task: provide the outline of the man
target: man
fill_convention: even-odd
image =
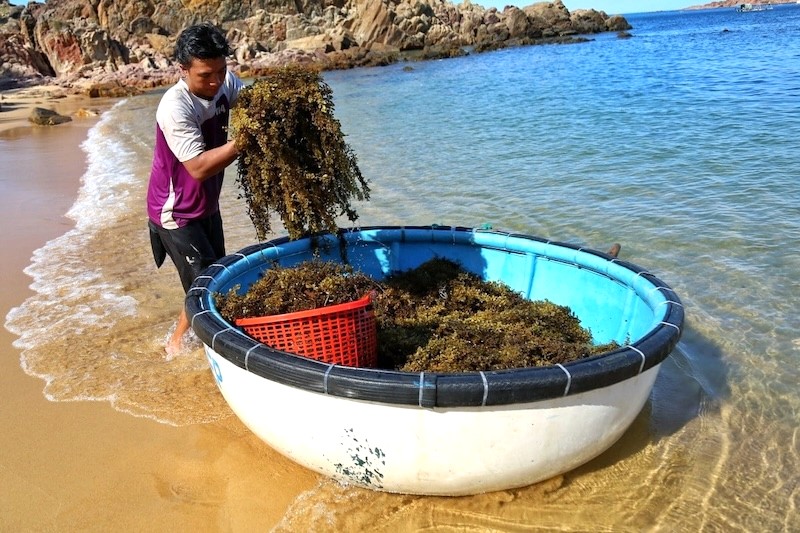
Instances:
[[[225,255],[224,235],[219,205],[224,169],[234,161],[238,154],[234,142],[227,140],[227,128],[230,108],[234,103],[243,85],[240,79],[228,71],[226,58],[230,53],[229,45],[219,29],[207,22],[186,28],[177,39],[175,57],[181,68],[181,79],[163,95],[156,113],[156,140],[147,196],[147,204],[151,242],[156,263],[159,268],[168,254],[178,270],[183,287],[186,292],[198,274],[217,259]],[[182,307],[175,330],[166,346],[167,354],[174,355],[182,350],[182,340],[190,325]]]

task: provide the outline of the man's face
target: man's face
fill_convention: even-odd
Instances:
[[[188,68],[181,67],[184,76],[184,80],[193,94],[201,98],[208,100],[213,99],[224,82],[227,70],[227,60],[223,57],[211,59],[203,59],[193,58]]]

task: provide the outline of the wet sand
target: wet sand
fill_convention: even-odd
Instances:
[[[174,427],[116,412],[109,404],[88,402],[51,403],[43,396],[44,381],[28,376],[20,366],[20,350],[12,346],[17,337],[0,327],[0,531],[152,531],[175,530],[212,531],[265,531],[276,525],[299,494],[316,485],[319,477],[270,450],[233,416],[214,424]],[[111,104],[72,98],[49,100],[45,97],[4,93],[0,118],[0,208],[4,214],[3,251],[0,274],[4,282],[0,298],[0,314],[4,317],[31,294],[29,277],[23,272],[34,250],[70,229],[73,223],[63,216],[74,202],[86,164],[80,145],[97,119],[76,117],[72,122],[53,127],[34,127],[26,122],[32,104],[53,108],[64,115]]]

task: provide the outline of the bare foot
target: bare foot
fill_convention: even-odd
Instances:
[[[183,346],[182,342],[180,338],[177,339],[172,339],[166,344],[165,349],[166,354],[169,360],[170,359],[180,354],[183,350]]]
[[[618,243],[614,243],[610,249],[609,248],[608,254],[614,257],[618,257],[618,255],[621,249],[621,245]]]

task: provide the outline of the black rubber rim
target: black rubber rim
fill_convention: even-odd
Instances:
[[[496,371],[459,373],[409,373],[387,370],[358,368],[333,365],[272,349],[256,341],[222,318],[213,305],[213,294],[217,289],[216,276],[226,271],[227,267],[252,253],[290,241],[287,236],[248,247],[235,254],[227,256],[205,270],[196,280],[187,294],[185,308],[194,331],[204,344],[238,367],[269,380],[312,392],[358,400],[425,407],[473,407],[527,403],[577,394],[612,385],[636,376],[660,364],[674,348],[681,336],[684,318],[683,307],[678,296],[667,284],[638,266],[598,251],[522,234],[491,232],[510,237],[534,240],[589,253],[614,262],[648,280],[664,297],[667,307],[663,320],[645,336],[632,344],[613,351],[561,365]],[[407,229],[440,230],[450,232],[487,232],[470,228],[438,226],[414,226]],[[355,231],[404,229],[396,226],[375,226],[353,229],[341,229],[338,234]]]

